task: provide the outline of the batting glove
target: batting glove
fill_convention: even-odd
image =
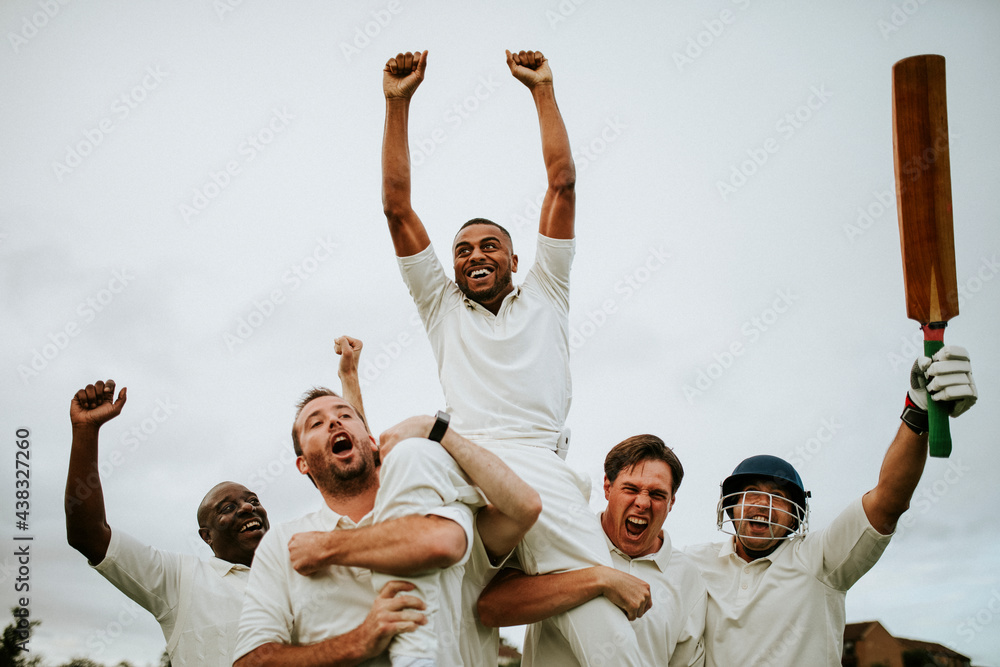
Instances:
[[[901,417],[911,429],[919,433],[927,432],[927,391],[936,402],[948,402],[945,406],[951,417],[958,417],[974,405],[978,398],[976,387],[972,375],[968,352],[961,346],[947,346],[938,351],[933,357],[919,357],[911,367],[910,386],[907,395],[906,406]]]

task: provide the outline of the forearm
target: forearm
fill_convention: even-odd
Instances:
[[[364,568],[389,575],[406,577],[420,574],[431,570],[449,567],[459,561],[465,553],[465,532],[457,523],[442,517],[412,515],[353,530],[341,530],[328,533],[322,560],[324,564]]]
[[[235,662],[233,667],[352,667],[375,655],[365,653],[365,645],[360,635],[360,627],[352,631],[311,645],[299,646],[271,643],[260,646]]]
[[[99,427],[73,425],[72,440],[68,475],[64,498],[68,543],[82,553],[93,563],[101,562],[106,554],[111,532],[106,520],[103,492],[99,473],[98,458]]]
[[[356,370],[345,372],[339,372],[339,377],[341,381],[343,396],[356,410],[370,432],[371,430],[364,410],[362,393],[359,380],[359,376]]]
[[[559,191],[572,188],[575,184],[575,170],[569,138],[563,119],[557,105],[552,84],[550,82],[537,84],[531,91],[536,108],[541,133],[543,160],[545,165],[549,189]]]
[[[504,570],[488,585],[479,598],[477,607],[481,622],[488,627],[504,627],[535,623],[577,607],[603,594],[603,588],[598,568],[587,568],[561,573],[530,576],[515,570]]]
[[[475,444],[449,429],[441,441],[441,446],[445,449],[496,509],[514,521],[530,525],[534,523],[541,509],[541,502],[536,491],[511,470],[500,458],[486,449]]]
[[[928,434],[918,435],[904,424],[900,424],[899,429],[884,458],[880,472],[877,486],[866,494],[863,499],[863,505],[868,519],[881,534],[892,533],[898,520],[909,506],[910,499],[922,475],[927,457],[928,445]]]

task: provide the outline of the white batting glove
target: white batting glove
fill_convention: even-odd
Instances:
[[[959,346],[945,346],[932,357],[919,357],[911,369],[909,399],[920,410],[927,411],[927,392],[929,391],[933,400],[940,402],[951,402],[949,413],[951,417],[956,417],[964,413],[976,403],[978,396],[971,370],[971,365],[967,350]]]

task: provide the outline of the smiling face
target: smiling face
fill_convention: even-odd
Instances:
[[[607,535],[619,550],[633,558],[656,552],[662,544],[662,526],[675,500],[670,466],[666,462],[656,459],[645,459],[630,467],[622,470],[612,483],[605,477],[604,488],[608,506],[602,517],[602,525]]]
[[[736,536],[736,551],[744,560],[749,561],[768,555],[780,545],[782,539],[791,534],[797,525],[796,506],[789,498],[788,491],[776,482],[766,479],[757,479],[743,485],[732,509],[732,521]]]
[[[375,460],[376,444],[355,409],[344,399],[338,396],[321,396],[308,402],[302,409],[294,425],[302,453],[295,461],[299,471],[310,476],[321,491],[337,496],[354,495],[379,483]]]
[[[198,511],[199,535],[212,549],[217,558],[233,563],[239,563],[250,566],[256,548],[269,527],[267,514],[256,495],[242,485],[231,482],[223,482],[212,489],[204,498]]]
[[[512,273],[517,271],[517,256],[513,254],[511,241],[499,228],[491,224],[482,223],[471,225],[460,230],[455,239],[453,250],[455,281],[460,290],[469,298],[496,313],[504,297],[513,290]]]

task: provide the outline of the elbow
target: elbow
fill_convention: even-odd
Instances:
[[[446,539],[438,540],[430,547],[429,559],[431,567],[443,569],[450,567],[460,562],[465,555],[467,546],[465,532],[461,528],[456,525],[457,530],[455,534],[448,535]]]
[[[484,627],[495,628],[502,627],[502,623],[488,594],[484,594],[477,602],[477,613],[480,622]]]
[[[428,569],[442,569],[450,567],[458,563],[464,558],[467,548],[467,540],[465,531],[459,524],[447,519],[442,519],[439,530],[429,531],[424,544],[425,548],[425,564]]]
[[[534,525],[542,512],[543,507],[541,499],[538,493],[532,488],[530,495],[526,498],[521,519],[526,531]]]
[[[575,192],[575,184],[576,180],[575,167],[571,159],[557,165],[551,170],[549,178],[549,189],[560,195],[569,195]]]

